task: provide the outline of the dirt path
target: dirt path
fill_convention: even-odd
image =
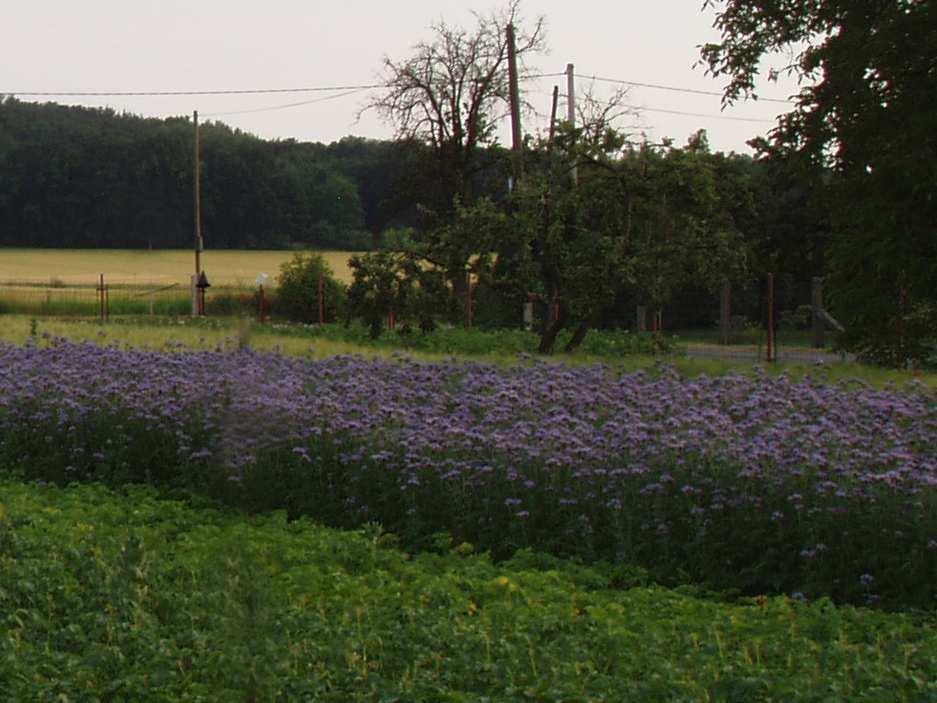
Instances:
[[[750,360],[754,362],[765,359],[765,351],[764,347],[736,345],[728,346],[712,344],[690,344],[687,348],[687,356],[695,358],[711,358],[737,360]],[[854,355],[834,353],[827,350],[804,347],[782,347],[777,350],[777,360],[781,362],[804,364],[832,364],[855,361]]]

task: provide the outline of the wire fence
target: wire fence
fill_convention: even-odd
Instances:
[[[791,276],[774,276],[725,285],[718,294],[700,290],[687,290],[663,309],[635,306],[636,314],[629,320],[620,317],[613,325],[677,335],[691,357],[806,363],[833,363],[853,358],[832,348],[837,323],[823,306],[822,280],[814,278],[807,285]],[[210,316],[248,316],[266,320],[273,311],[276,296],[262,287],[217,286],[202,290],[203,303],[193,293],[190,281],[169,283],[108,283],[103,276],[97,284],[73,284],[0,281],[0,313],[57,317],[164,316],[179,316],[200,313]],[[319,308],[315,319],[324,320],[324,292],[321,281],[317,289],[310,290],[310,300]],[[394,328],[393,314],[387,324]]]
[[[108,317],[112,315],[189,315],[194,311],[190,281],[172,283],[110,283],[103,281],[96,284],[42,284],[12,281],[0,283],[0,314],[16,314],[42,316]],[[210,289],[205,295],[205,315],[253,314],[257,312],[257,290],[221,286]]]
[[[674,331],[688,346],[688,352],[691,356],[731,359],[743,359],[805,363],[828,363],[853,360],[851,356],[835,349],[836,334],[843,328],[824,306],[822,278],[788,274],[768,274],[756,279],[724,284],[718,292],[698,288],[682,291],[665,310],[647,310],[638,308],[636,329]]]

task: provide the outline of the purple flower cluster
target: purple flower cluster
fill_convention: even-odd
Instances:
[[[544,363],[506,368],[465,362],[431,364],[405,359],[378,361],[346,356],[316,362],[270,354],[131,351],[58,341],[47,348],[0,346],[0,407],[9,413],[35,412],[34,420],[73,424],[94,408],[120,406],[146,422],[172,426],[183,437],[195,415],[220,436],[216,450],[227,452],[234,461],[249,461],[259,448],[290,445],[302,456],[306,439],[325,433],[362,440],[360,453],[372,461],[401,462],[394,469],[417,474],[430,470],[453,479],[485,474],[492,462],[508,465],[509,477],[529,486],[554,472],[571,471],[573,478],[608,483],[621,476],[645,476],[645,493],[677,492],[690,497],[701,489],[690,483],[674,484],[674,476],[658,467],[717,462],[735,467],[739,481],[758,476],[810,478],[809,491],[839,497],[881,484],[912,493],[937,487],[937,402],[931,393],[842,388],[780,377],[733,375],[687,379],[664,367],[660,374],[620,374],[605,366],[573,367]],[[795,512],[804,496],[793,491],[787,499]]]
[[[413,491],[428,483],[461,491],[481,491],[498,482],[500,508],[525,525],[539,516],[534,495],[552,495],[550,505],[589,516],[599,509],[609,514],[642,513],[641,529],[665,539],[673,534],[675,511],[704,528],[728,510],[763,511],[765,524],[781,526],[822,514],[825,521],[892,497],[905,510],[931,512],[937,487],[937,398],[922,387],[899,392],[869,388],[857,382],[847,387],[757,374],[685,379],[671,369],[625,374],[605,366],[573,367],[536,361],[505,368],[471,362],[425,363],[406,358],[378,361],[346,356],[317,361],[272,354],[129,350],[56,340],[46,347],[0,345],[0,425],[25,422],[59,432],[80,425],[84,416],[102,408],[119,408],[133,420],[175,435],[180,463],[211,462],[227,468],[233,480],[265,450],[279,449],[316,471],[316,440],[332,437],[341,447],[340,460],[350,473],[367,468],[390,473],[399,492]],[[821,559],[826,553],[822,534],[795,548],[805,561]],[[649,505],[678,505],[655,512]],[[119,443],[120,427],[113,427],[114,441]],[[590,529],[582,520],[574,529]]]

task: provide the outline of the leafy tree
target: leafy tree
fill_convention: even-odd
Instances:
[[[722,41],[702,47],[702,57],[714,75],[728,77],[724,99],[729,102],[752,95],[762,60],[778,51],[796,55],[787,69],[805,81],[794,110],[782,118],[773,134],[772,149],[819,169],[831,169],[830,200],[833,239],[828,261],[831,275],[830,298],[837,317],[848,327],[844,343],[867,357],[891,364],[927,360],[937,327],[937,289],[932,285],[937,268],[937,197],[932,186],[937,176],[937,67],[932,46],[937,45],[937,4],[926,0],[883,0],[869,3],[856,0],[820,0],[807,4],[782,0],[707,0],[703,6],[716,9]]]
[[[560,130],[553,145],[543,145],[540,170],[535,168],[518,190],[515,221],[526,242],[509,244],[525,261],[513,265],[514,273],[527,271],[531,294],[556,311],[542,330],[540,352],[551,352],[559,331],[570,325],[576,327],[566,350],[574,350],[621,290],[627,290],[650,307],[659,308],[670,300],[676,289],[692,281],[714,290],[725,277],[739,276],[748,263],[739,231],[717,185],[718,158],[709,153],[699,136],[685,149],[645,144],[633,145],[607,122],[605,113],[572,131],[567,124]],[[578,175],[576,182],[570,176],[574,164]]]
[[[25,246],[166,248],[192,245],[192,125],[187,119],[146,119],[107,110],[25,103],[9,98],[0,101],[0,244]],[[371,245],[364,231],[364,208],[354,176],[343,172],[337,159],[320,145],[265,141],[215,122],[202,125],[202,209],[204,238],[208,247],[283,247],[295,243],[358,249]]]
[[[353,281],[348,292],[350,307],[349,312],[363,319],[368,326],[372,337],[380,336],[384,321],[392,314],[401,321],[403,329],[408,329],[413,319],[425,333],[434,329],[439,317],[451,316],[455,311],[457,304],[451,288],[447,282],[444,270],[428,264],[419,256],[408,252],[381,251],[352,257],[348,262],[353,274]]]
[[[515,25],[515,43],[520,75],[525,75],[524,57],[544,49],[544,19],[538,17],[528,27],[520,18],[520,0],[511,0],[503,8],[486,15],[475,15],[476,26],[470,30],[440,21],[432,27],[432,39],[416,44],[411,56],[402,60],[384,59],[384,82],[389,87],[367,107],[375,110],[394,127],[398,139],[426,145],[425,160],[416,171],[423,176],[418,202],[421,216],[419,229],[429,249],[422,252],[434,263],[444,260],[447,274],[457,294],[466,294],[466,273],[471,257],[486,251],[470,245],[470,240],[455,246],[453,221],[464,221],[465,215],[473,209],[478,190],[486,181],[485,171],[492,171],[491,155],[495,154],[497,114],[509,101],[508,50],[505,31],[508,24]]]
[[[412,226],[417,222],[416,203],[435,188],[435,180],[426,167],[426,145],[412,140],[382,141],[353,137],[346,137],[326,147],[329,167],[338,171],[356,185],[361,204],[364,228],[371,234],[372,248],[380,248],[384,231],[391,227]]]

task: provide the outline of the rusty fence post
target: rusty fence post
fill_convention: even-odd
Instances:
[[[776,361],[777,357],[775,330],[775,277],[774,273],[769,273],[767,281],[768,288],[767,293],[768,308],[767,313],[767,361],[771,362]]]
[[[320,272],[317,282],[317,295],[318,321],[319,325],[323,325],[325,321],[324,281],[321,273]]]
[[[823,309],[823,278],[814,276],[811,280],[812,314],[812,340],[814,348],[823,348],[825,345],[825,322],[822,315]]]
[[[108,288],[105,282],[104,274],[101,272],[99,279],[99,284],[97,288],[99,308],[99,318],[101,322],[107,321],[109,316],[109,295]]]

